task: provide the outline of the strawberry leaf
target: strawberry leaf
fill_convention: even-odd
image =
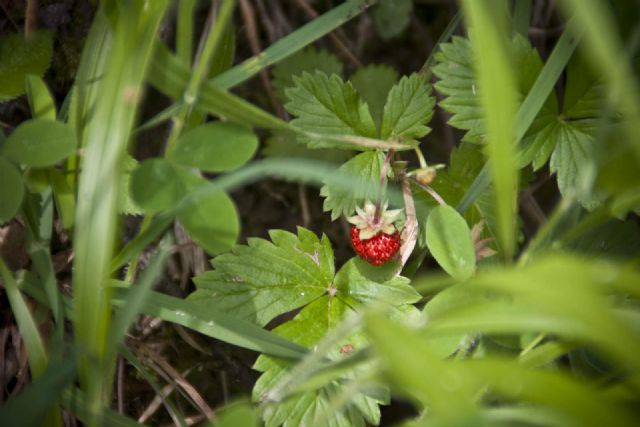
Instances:
[[[335,184],[331,179],[327,179],[320,192],[321,196],[325,197],[323,207],[324,211],[331,211],[331,217],[334,221],[342,215],[349,216],[354,212],[357,205],[362,205],[365,199],[375,200],[375,185],[379,180],[382,167],[384,160],[384,154],[379,151],[371,151],[358,154],[339,168],[340,172],[353,176],[353,182],[356,189],[366,188],[365,192],[359,191],[347,191],[343,186]]]
[[[323,71],[317,71],[313,74],[303,73],[301,77],[293,77],[295,86],[285,91],[289,101],[285,106],[288,112],[295,116],[291,123],[303,131],[313,134],[300,138],[302,142],[307,143],[312,147],[331,147],[336,146],[340,148],[366,150],[370,148],[353,145],[344,145],[323,139],[323,135],[332,136],[361,136],[375,139],[376,129],[367,105],[360,97],[351,83],[345,82],[335,74],[329,77]]]
[[[435,99],[431,94],[431,86],[427,84],[424,76],[420,74],[413,74],[409,76],[404,76],[390,91],[385,104],[380,134],[382,139],[393,139],[403,141],[411,141],[425,136],[430,130],[426,125],[432,118]]]
[[[402,33],[407,27],[410,21],[411,13],[413,9],[413,0],[381,0],[372,10],[372,14],[379,34],[386,39],[392,38]]]
[[[357,91],[368,105],[375,123],[378,129],[380,128],[385,103],[390,90],[395,85],[398,80],[398,73],[393,69],[384,65],[369,65],[358,69],[349,79]]]
[[[300,77],[305,72],[313,73],[317,70],[321,71],[328,75],[335,74],[342,77],[343,71],[343,65],[336,56],[323,49],[317,49],[311,46],[281,61],[275,65],[272,71],[272,83],[276,94],[281,101],[286,101],[287,99],[285,92],[287,88],[294,86],[293,77],[295,76]]]
[[[204,273],[194,280],[199,289],[188,298],[202,303],[207,306],[230,312],[239,317],[264,325],[278,315],[285,313],[310,302],[324,294],[330,286],[334,273],[334,264],[332,248],[326,236],[320,239],[311,232],[303,228],[298,228],[298,236],[282,230],[271,230],[270,235],[272,242],[256,238],[249,239],[248,246],[240,245],[233,248],[232,252],[216,257],[212,262],[215,270]]]
[[[281,230],[270,231],[271,242],[261,239],[250,239],[247,245],[236,246],[231,253],[218,256],[211,262],[216,270],[202,274],[194,280],[199,289],[188,297],[195,304],[234,314],[240,318],[253,320],[263,325],[278,315],[303,307],[293,319],[275,328],[274,333],[311,349],[330,331],[362,306],[381,303],[391,308],[393,317],[415,322],[421,314],[412,304],[422,298],[404,277],[396,276],[394,266],[373,267],[356,258],[351,259],[335,274],[332,248],[326,236],[319,238],[308,230],[299,227],[297,235]],[[387,391],[375,389],[351,394],[350,399],[342,411],[336,411],[329,403],[333,396],[344,391],[344,380],[355,377],[356,371],[348,371],[340,381],[334,381],[316,390],[305,392],[273,405],[268,405],[263,415],[267,427],[310,425],[324,419],[324,425],[346,426],[362,426],[380,423],[380,411],[378,405],[388,402]],[[285,359],[261,355],[253,367],[262,373],[253,390],[253,398],[259,401],[269,399],[273,388],[286,376],[293,362]],[[357,330],[333,345],[326,356],[330,361],[338,361],[366,346],[366,338]]]
[[[455,128],[467,131],[463,139],[467,141],[479,143],[484,142],[484,128],[481,109],[478,98],[476,79],[473,67],[473,59],[471,45],[469,39],[460,37],[453,37],[452,42],[441,44],[441,49],[435,56],[437,62],[432,71],[439,79],[434,88],[446,97],[438,104],[446,111],[450,112],[452,116],[448,123]],[[513,74],[518,76],[518,91],[523,97],[529,92],[542,68],[543,64],[537,52],[524,37],[517,35],[512,41],[513,67],[517,71]],[[551,94],[537,116],[544,116],[557,113],[557,102],[555,96]],[[538,128],[534,122],[530,129],[529,134]]]

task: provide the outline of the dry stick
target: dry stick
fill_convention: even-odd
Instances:
[[[210,420],[215,420],[216,416],[213,410],[206,402],[200,394],[186,379],[158,354],[149,348],[141,346],[140,351],[159,367],[162,372],[166,375],[165,379],[169,381],[174,381],[184,391],[203,414]]]
[[[25,14],[25,38],[29,39],[37,29],[37,13],[38,7],[37,0],[27,0],[27,4]]]
[[[124,415],[124,389],[123,385],[124,369],[124,362],[123,358],[119,356],[118,358],[117,373],[117,407],[120,414]]]
[[[262,48],[259,39],[255,18],[255,14],[252,6],[249,0],[240,0],[240,7],[245,25],[246,25],[246,34],[253,54],[256,56],[262,52]],[[282,117],[284,112],[283,112],[282,107],[275,97],[274,94],[267,71],[264,68],[260,73],[262,84],[266,92],[272,106],[279,116]]]
[[[347,60],[354,66],[358,68],[362,66],[361,62],[357,59],[341,39],[334,33],[329,33],[329,37],[336,47]],[[320,15],[313,7],[308,4],[306,0],[295,0],[296,4],[311,18],[316,18]]]
[[[155,413],[169,396],[175,389],[176,385],[175,383],[169,383],[160,390],[160,394],[157,394],[152,400],[147,407],[139,417],[138,420],[139,423],[144,423],[155,414]],[[193,368],[189,368],[182,373],[182,377],[186,377]]]
[[[423,189],[430,195],[441,205],[445,205],[447,204],[441,196],[431,187],[427,185],[425,185],[421,183],[415,179],[412,179],[412,181]]]

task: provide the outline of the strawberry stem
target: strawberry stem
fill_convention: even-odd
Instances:
[[[374,223],[376,224],[380,221],[382,198],[383,192],[386,179],[387,172],[392,158],[394,154],[394,150],[390,149],[387,153],[383,162],[380,174],[380,183],[375,205]]]

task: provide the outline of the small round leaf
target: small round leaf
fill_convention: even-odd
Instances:
[[[447,205],[440,205],[432,210],[427,220],[426,233],[426,239],[427,245],[432,255],[444,270],[453,277],[459,280],[466,280],[472,275],[475,269],[475,252],[470,230],[464,218],[453,208]]]
[[[235,244],[239,234],[240,226],[239,216],[233,201],[225,192],[206,194],[199,197],[192,207],[179,214],[178,217],[195,242],[204,248],[206,252],[212,255],[227,251]]]
[[[12,219],[18,211],[21,205],[24,194],[24,185],[21,174],[15,166],[4,158],[0,157],[0,224]]]
[[[163,211],[175,206],[175,203],[179,201],[186,193],[187,189],[182,179],[175,166],[163,159],[156,158],[143,161],[132,173],[130,185],[131,195],[135,203],[147,213],[153,213]]]
[[[51,166],[64,159],[74,152],[76,145],[76,137],[72,128],[64,123],[44,118],[37,118],[25,122],[16,128],[3,145],[3,154],[12,161],[32,167],[44,167]]]
[[[197,127],[185,133],[176,147],[171,153],[170,158],[177,163],[191,167],[195,167],[207,172],[223,172],[237,168],[252,158],[257,150],[258,140],[255,134],[248,128],[236,124],[223,122],[212,122]]]

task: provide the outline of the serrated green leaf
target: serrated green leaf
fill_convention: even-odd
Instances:
[[[324,211],[331,211],[331,217],[333,221],[342,216],[349,216],[354,212],[357,205],[362,205],[365,200],[375,200],[375,183],[379,182],[382,167],[384,160],[384,153],[377,151],[369,151],[357,155],[340,167],[339,171],[346,174],[352,175],[356,188],[367,188],[366,192],[352,192],[348,191],[342,186],[333,184],[332,180],[326,180],[324,185],[321,189],[320,194],[325,198],[323,206]]]
[[[272,230],[270,233],[273,243],[260,239],[250,239],[247,246],[242,245],[234,247],[231,253],[216,257],[212,263],[215,269],[193,279],[198,288],[188,299],[219,309],[230,312],[239,317],[264,325],[276,316],[311,302],[326,292],[330,285],[334,274],[334,265],[332,248],[326,236],[321,239],[306,229],[298,228],[298,236],[281,230]]]
[[[169,158],[179,164],[197,168],[207,172],[224,172],[237,168],[253,157],[258,145],[258,140],[255,134],[248,128],[236,124],[223,122],[210,122],[190,130],[183,135],[175,149],[171,151]]]
[[[424,136],[431,130],[426,125],[431,119],[436,100],[431,94],[431,86],[427,84],[424,75],[414,73],[410,76],[404,76],[390,91],[385,105],[381,127],[381,139],[391,139],[403,141],[411,141]]]
[[[591,190],[595,177],[594,152],[593,153],[595,141],[594,136],[595,131],[594,124],[586,120],[555,124],[551,138],[557,143],[550,161],[550,170],[557,175],[558,188],[563,196],[575,196],[586,209],[593,209],[601,203],[602,199]]]
[[[380,415],[378,405],[385,401],[359,393],[354,393],[343,411],[326,413],[330,399],[344,387],[335,381],[317,391],[310,391],[267,409],[263,415],[266,427],[312,425],[316,419],[325,419],[325,425],[345,427],[357,426],[365,427],[364,417],[375,425],[379,422]],[[307,347],[311,347],[353,310],[339,298],[325,295],[308,305],[292,320],[274,329],[275,333]],[[260,355],[253,368],[264,373],[254,385],[253,394],[254,400],[262,400],[269,397],[269,390],[287,375],[288,364],[282,360]],[[338,343],[329,356],[337,361],[347,356],[339,352],[342,346],[349,345],[355,350],[365,347],[364,337],[360,333],[356,333]],[[367,412],[361,412],[365,407]]]
[[[131,187],[131,178],[133,171],[137,168],[138,164],[137,160],[127,154],[124,161],[123,172],[120,183],[121,194],[119,195],[118,204],[118,211],[123,214],[132,215],[142,215],[144,212],[142,208],[137,205],[132,196]]]
[[[42,76],[49,66],[52,54],[53,42],[50,32],[39,31],[31,35],[30,39],[26,41],[22,34],[11,34],[0,39],[0,57],[2,60],[0,63],[0,81],[2,84],[0,87],[0,102],[6,101],[20,95],[25,92],[25,77],[29,74],[33,74],[38,76]]]
[[[472,276],[475,269],[475,252],[470,230],[465,220],[455,209],[448,205],[441,205],[432,210],[428,217],[426,229],[426,241],[431,254],[445,271],[458,280],[465,280]]]
[[[42,167],[51,166],[64,159],[74,152],[77,144],[76,135],[71,127],[63,123],[44,118],[38,118],[22,122],[7,139],[3,147],[2,154],[9,159],[27,166],[36,167]]]
[[[328,75],[336,74],[342,78],[343,72],[343,64],[336,56],[323,49],[317,49],[312,46],[310,46],[275,65],[272,71],[272,83],[276,94],[281,101],[286,101],[285,89],[294,86],[293,77],[296,76],[300,77],[305,72],[313,73],[317,70],[321,71]]]
[[[467,131],[463,140],[477,143],[484,142],[484,127],[477,89],[476,77],[473,68],[473,55],[469,39],[453,36],[451,43],[441,44],[441,50],[435,56],[437,63],[432,70],[439,80],[435,84],[436,90],[445,95],[445,99],[439,103],[442,108],[452,114],[449,124],[456,128]],[[514,69],[516,70],[518,91],[523,97],[529,92],[542,68],[543,64],[537,52],[526,39],[518,35],[513,38],[511,51]],[[538,115],[557,114],[557,103],[555,96],[551,93]],[[533,125],[527,134],[531,135],[537,126]]]
[[[323,135],[339,136],[344,135],[353,135],[374,138],[377,132],[367,105],[360,97],[350,82],[345,82],[335,74],[329,77],[321,71],[317,71],[313,74],[303,73],[301,77],[293,77],[295,86],[286,90],[286,94],[289,101],[285,106],[288,112],[295,116],[291,123],[303,131],[316,135],[301,137],[302,141],[314,147],[333,147],[336,143],[321,139]],[[347,146],[353,149],[355,146]]]
[[[380,0],[377,5],[373,8],[372,12],[375,24],[379,34],[383,37],[388,39],[396,36],[403,32],[409,23],[413,7],[413,0]]]
[[[367,104],[378,129],[380,128],[384,108],[389,92],[398,80],[398,72],[394,69],[385,65],[377,64],[373,64],[358,69],[349,79],[358,93]]]
[[[21,206],[24,195],[24,184],[21,174],[15,166],[7,160],[0,156],[0,199],[3,203],[0,203],[0,224],[8,221],[16,215]]]

